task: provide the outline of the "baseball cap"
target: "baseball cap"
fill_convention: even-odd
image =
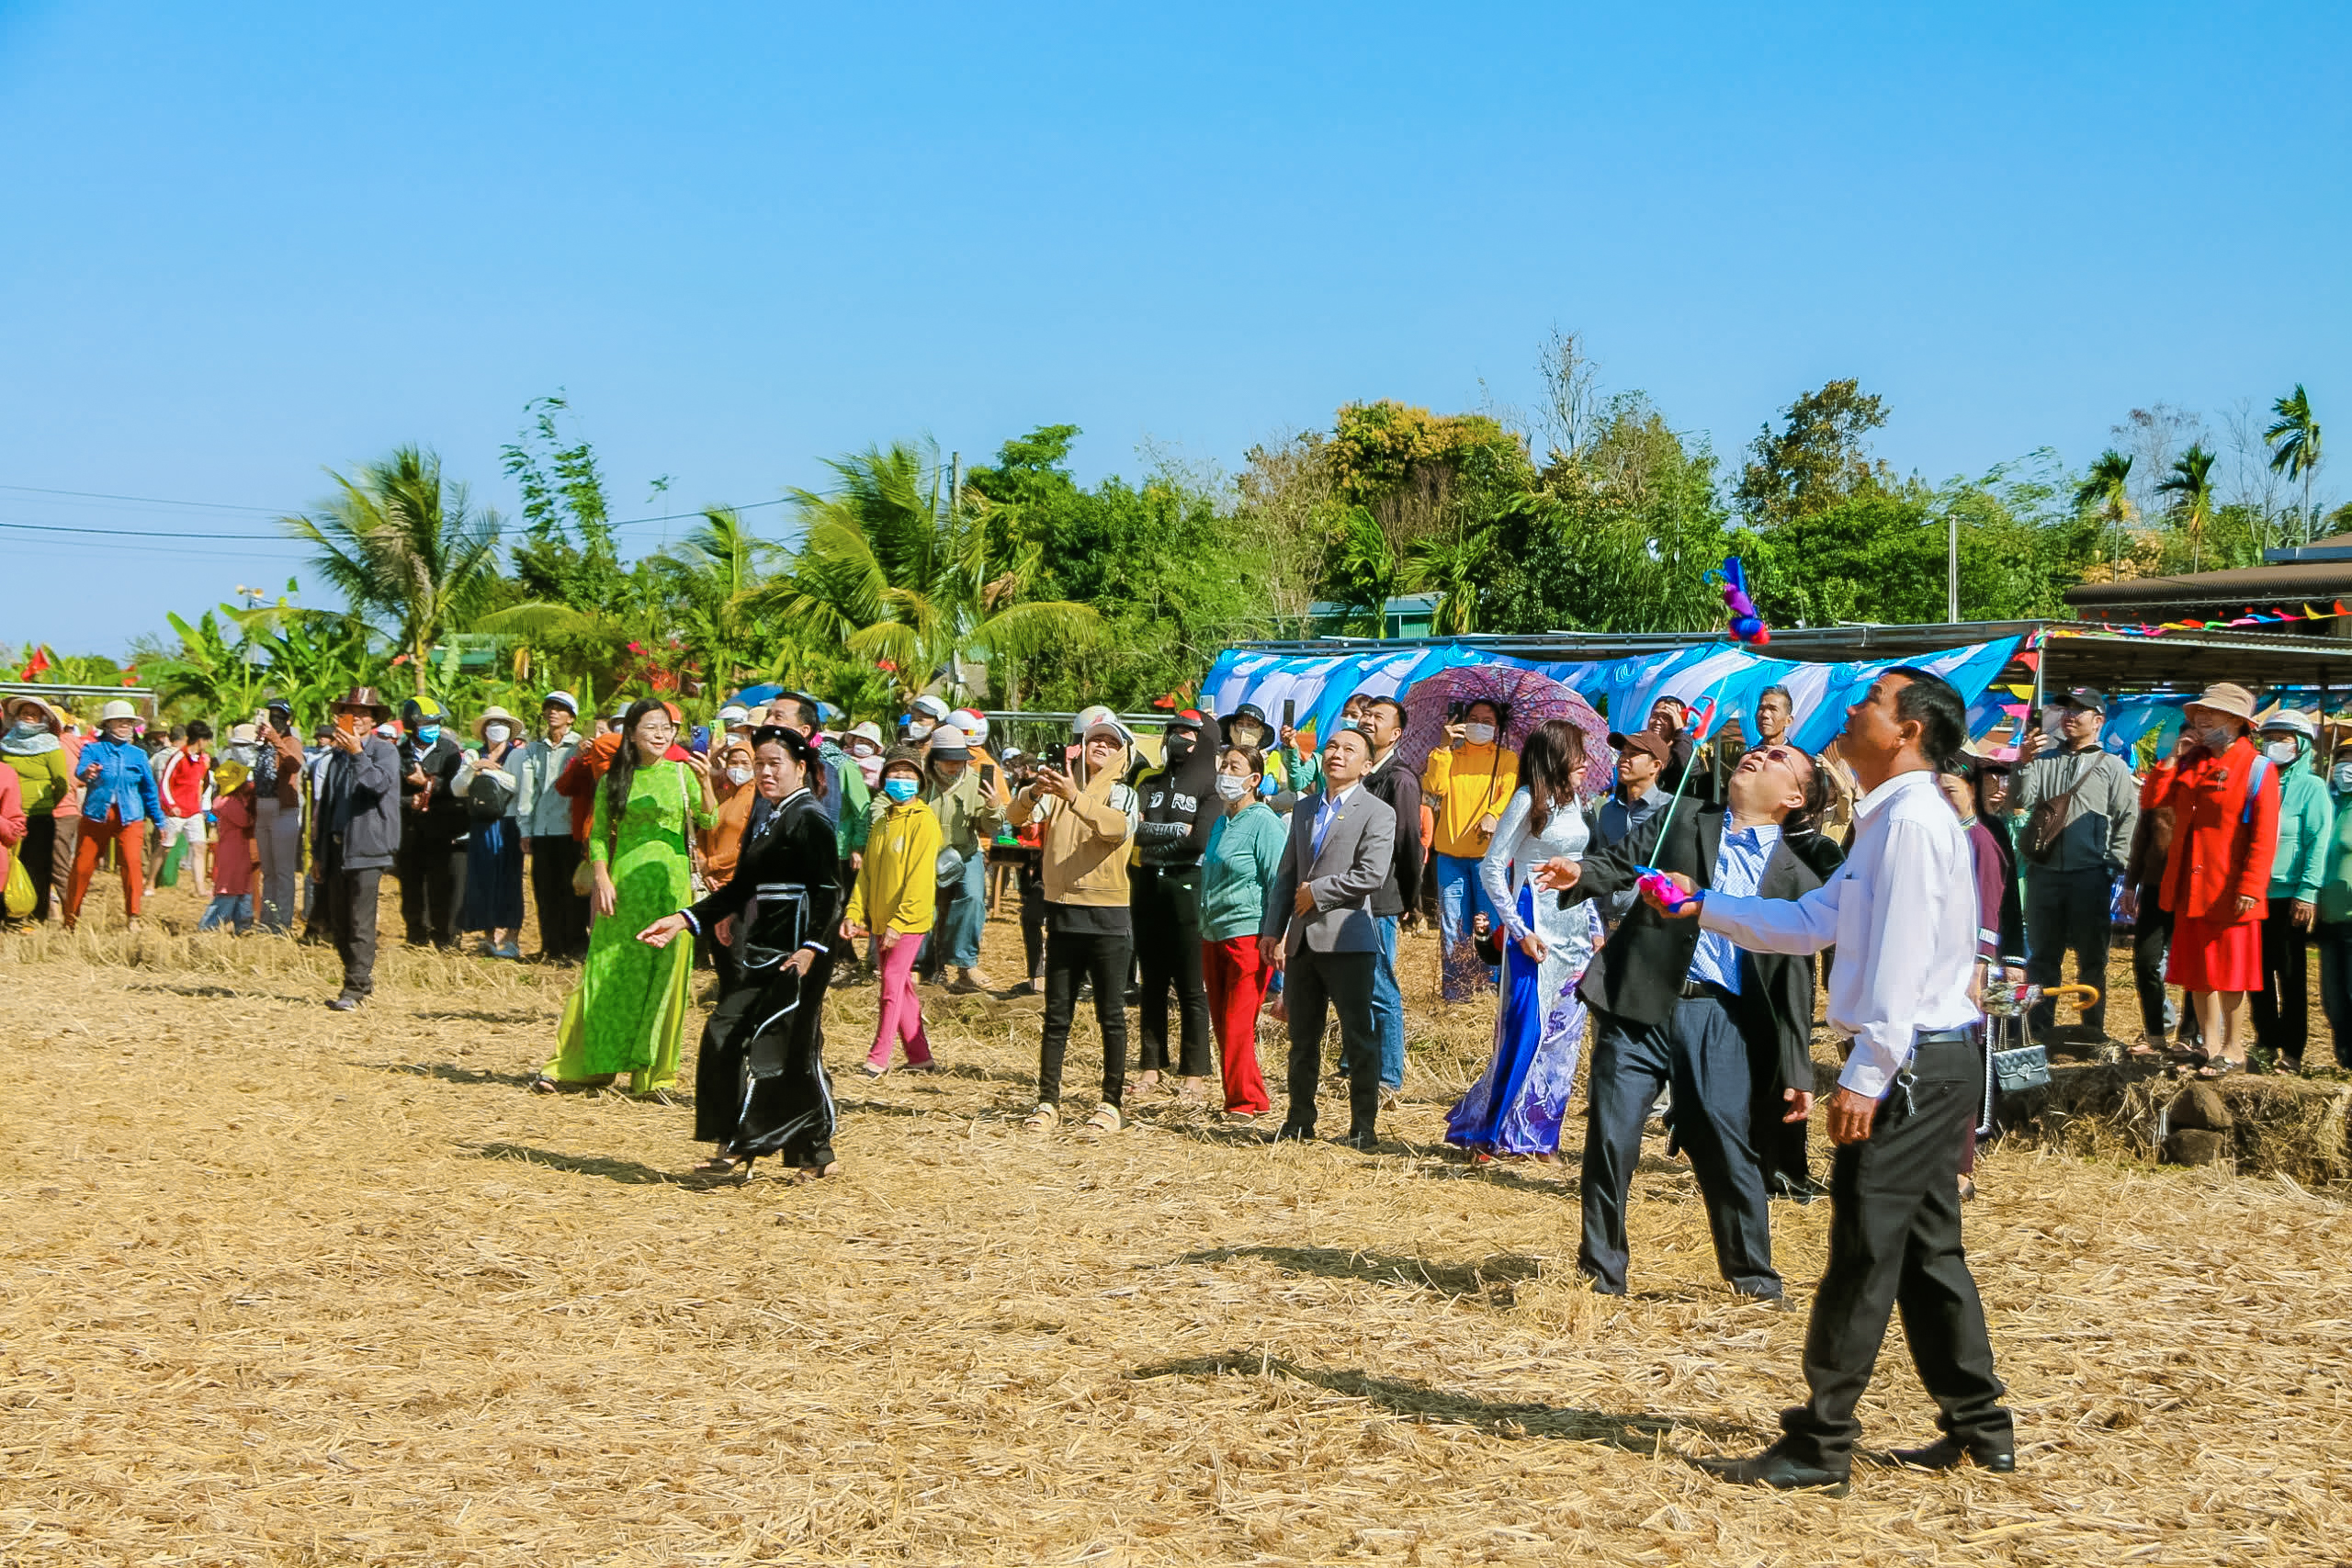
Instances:
[[[2103,692],[2088,686],[2079,686],[2069,689],[2060,700],[2060,706],[2090,710],[2105,714],[2109,707],[2109,699]]]
[[[1653,731],[1645,730],[1630,734],[1612,732],[1607,737],[1609,744],[1618,751],[1637,750],[1651,756],[1663,766],[1670,763],[1672,757],[1671,746],[1668,740]]]

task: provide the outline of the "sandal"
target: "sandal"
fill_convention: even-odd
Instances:
[[[1041,1101],[1024,1121],[1023,1125],[1026,1130],[1032,1132],[1046,1132],[1057,1126],[1060,1120],[1057,1106]]]
[[[840,1162],[836,1160],[821,1168],[810,1167],[796,1168],[794,1180],[799,1184],[808,1184],[836,1174],[840,1168]]]
[[[888,1067],[877,1067],[869,1063],[862,1066],[860,1070],[863,1076],[870,1079],[878,1079],[886,1076],[889,1070]]]
[[[2243,1073],[2245,1069],[2245,1061],[2235,1061],[2226,1058],[2214,1058],[2199,1069],[2196,1076],[2204,1080],[2217,1080],[2235,1073]]]
[[[537,1094],[554,1094],[559,1092],[560,1086],[557,1080],[543,1072],[535,1076],[528,1085],[529,1091]]]
[[[1089,1117],[1085,1126],[1099,1133],[1115,1133],[1123,1128],[1125,1122],[1119,1108],[1105,1101]]]
[[[732,1156],[721,1155],[713,1157],[694,1167],[693,1173],[699,1176],[715,1177],[723,1177],[733,1174],[736,1168],[736,1162]]]

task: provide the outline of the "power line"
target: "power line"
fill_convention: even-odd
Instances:
[[[137,505],[187,505],[220,513],[260,513],[266,517],[296,517],[304,510],[297,505],[243,505],[233,501],[182,501],[172,496],[119,496],[95,489],[46,489],[36,484],[0,484],[0,491],[28,496],[74,496],[81,501],[127,501]],[[625,517],[605,526],[627,530],[653,522],[681,522],[710,513],[754,513],[764,505],[783,505],[791,496],[778,496],[773,501],[748,501],[742,505],[715,505],[685,513],[661,513],[658,517]],[[84,529],[91,534],[131,534],[131,529]],[[201,538],[191,534],[174,534],[174,538]],[[1,526],[34,526],[19,523]],[[231,538],[226,533],[210,538]]]
[[[265,536],[191,533],[184,530],[154,530],[118,529],[41,525],[0,521],[0,528],[43,534],[129,538],[152,538],[188,541],[205,541],[254,545],[306,547],[306,542],[286,536]]]

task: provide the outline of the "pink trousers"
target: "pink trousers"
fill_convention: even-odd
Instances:
[[[868,1057],[869,1066],[885,1071],[890,1066],[894,1046],[903,1040],[909,1066],[927,1065],[932,1059],[922,1015],[921,1001],[913,984],[913,973],[923,942],[922,933],[901,933],[896,945],[880,953],[880,1010],[876,1039]]]

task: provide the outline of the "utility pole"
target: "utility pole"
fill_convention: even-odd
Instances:
[[[1957,624],[1960,620],[1958,574],[1958,523],[1956,511],[1947,508],[1948,551],[1948,584],[1947,624]]]
[[[961,478],[960,452],[952,452],[951,457],[951,471],[948,499],[948,508],[951,520],[956,515],[960,498]]]

